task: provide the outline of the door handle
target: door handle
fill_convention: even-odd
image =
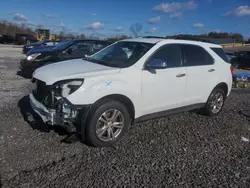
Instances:
[[[216,70],[214,69],[209,69],[208,72],[212,72]]]
[[[177,77],[183,77],[187,74],[179,74],[177,75],[175,76]]]

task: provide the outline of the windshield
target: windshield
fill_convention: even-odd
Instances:
[[[75,42],[76,41],[70,40],[67,40],[63,41],[57,44],[53,49],[58,50],[62,50],[66,48]]]
[[[88,61],[97,63],[112,67],[116,67],[123,68],[128,67],[132,65],[138,61],[154,44],[148,43],[135,42],[121,41],[123,42],[118,42],[93,55],[93,56],[87,58]]]

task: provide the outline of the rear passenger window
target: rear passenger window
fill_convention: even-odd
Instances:
[[[181,49],[179,44],[167,44],[159,49],[151,56],[150,60],[156,59],[164,61],[167,65],[168,68],[179,67],[183,64],[181,64],[182,56]]]
[[[211,65],[215,62],[214,61],[211,55],[203,48],[199,46],[193,45],[189,45],[183,44],[182,46],[181,44],[184,53],[185,55],[186,62],[186,66],[198,66],[207,65]]]
[[[48,42],[44,44],[48,45],[53,45],[55,43],[51,42]]]
[[[217,55],[225,61],[225,62],[230,63],[230,58],[228,58],[228,57],[225,52],[224,52],[222,48],[211,48]]]

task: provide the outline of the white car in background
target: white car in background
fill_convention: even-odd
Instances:
[[[95,54],[85,59],[77,59],[66,61],[44,66],[36,70],[33,75],[33,81],[36,82],[36,89],[30,93],[30,103],[36,113],[42,118],[44,122],[53,125],[76,126],[77,130],[80,134],[82,139],[87,141],[94,146],[108,146],[117,142],[128,131],[129,125],[135,122],[164,116],[189,110],[198,109],[209,116],[217,115],[221,112],[225,100],[230,93],[232,84],[232,71],[231,66],[221,46],[210,43],[188,40],[184,40],[153,38],[138,38],[136,39],[128,39],[117,42],[107,47]]]

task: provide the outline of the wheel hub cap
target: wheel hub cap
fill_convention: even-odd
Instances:
[[[113,109],[105,111],[99,118],[96,127],[96,134],[99,139],[103,141],[110,141],[114,139],[119,136],[122,131],[124,124],[124,117],[122,113],[119,110]]]
[[[221,109],[223,105],[224,101],[224,98],[222,94],[221,93],[217,93],[214,97],[211,103],[211,108],[213,113],[218,113]]]

